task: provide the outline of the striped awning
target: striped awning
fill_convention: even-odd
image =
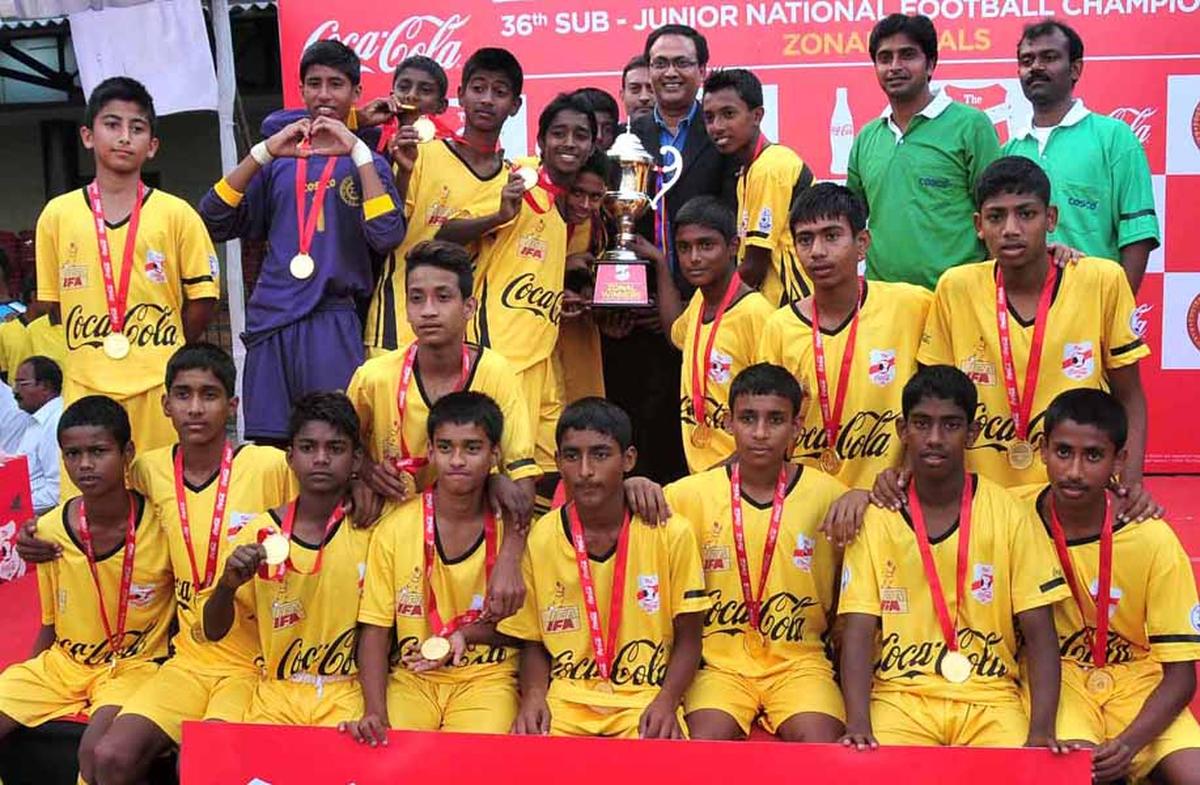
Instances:
[[[157,0],[0,0],[0,28],[11,29],[34,28],[56,26],[65,22],[69,14],[90,10],[101,10],[105,8],[134,6]],[[231,10],[265,9],[277,5],[277,0],[259,0],[252,2],[229,2]]]

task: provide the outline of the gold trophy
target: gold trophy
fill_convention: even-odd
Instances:
[[[596,307],[647,307],[651,305],[648,282],[649,260],[641,259],[630,247],[635,238],[634,224],[647,209],[658,210],[666,193],[677,183],[681,172],[683,155],[675,148],[666,144],[660,148],[663,159],[670,158],[670,164],[660,167],[646,150],[637,135],[628,131],[618,136],[607,153],[609,157],[620,169],[620,179],[616,190],[605,192],[603,208],[617,224],[617,234],[614,247],[603,252],[595,264],[595,283],[592,305]],[[661,184],[652,198],[649,194],[650,186],[649,179],[652,174],[661,174]]]

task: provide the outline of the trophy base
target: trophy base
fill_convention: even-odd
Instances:
[[[647,308],[654,307],[649,294],[648,277],[649,264],[644,260],[638,259],[633,252],[622,249],[615,249],[606,252],[595,264],[594,269],[595,282],[591,307],[610,308]]]

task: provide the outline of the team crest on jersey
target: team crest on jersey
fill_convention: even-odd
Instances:
[[[994,596],[994,567],[990,564],[975,563],[973,570],[973,579],[971,585],[971,592],[978,603],[985,604],[990,604]]]
[[[1123,591],[1114,584],[1110,588],[1109,606],[1107,612],[1110,620],[1116,612],[1119,603],[1123,595]],[[1099,592],[1098,579],[1094,579],[1090,582],[1088,592],[1094,603],[1098,601]]]
[[[210,254],[208,258],[210,273],[214,280],[214,282],[218,280],[220,276],[220,271],[219,260],[216,254]]]
[[[152,584],[145,584],[131,583],[129,591],[129,602],[133,607],[143,608],[149,606],[155,599],[157,591],[156,585]]]
[[[1085,341],[1077,343],[1067,343],[1064,347],[1062,366],[1063,373],[1069,378],[1076,381],[1084,381],[1094,374],[1094,354],[1092,341]]]
[[[544,220],[539,219],[533,230],[521,236],[518,241],[518,256],[523,259],[535,259],[540,262],[546,258],[548,246],[542,235],[545,229],[545,224]]]
[[[729,355],[722,353],[714,347],[711,358],[708,370],[709,379],[713,382],[719,384],[725,384],[731,379],[732,362],[733,358]]]
[[[542,627],[545,634],[574,632],[580,629],[580,613],[577,605],[568,605],[565,598],[566,590],[564,585],[560,582],[556,582],[554,596],[542,615]]]
[[[812,563],[815,547],[815,541],[811,538],[802,533],[797,535],[795,548],[792,555],[793,564],[799,569],[806,572],[812,572]]]
[[[659,579],[657,574],[638,575],[638,584],[637,601],[640,608],[647,613],[657,613],[660,608]]]
[[[305,618],[305,614],[301,602],[295,599],[291,600],[279,599],[272,603],[272,629],[277,631],[289,628],[297,624]]]
[[[704,572],[717,572],[729,570],[731,562],[731,553],[728,546],[721,544],[720,537],[722,526],[719,521],[714,521],[711,529],[702,548],[702,564]]]
[[[869,354],[869,376],[872,382],[878,386],[885,386],[889,384],[895,379],[896,365],[896,353],[894,349],[882,350],[873,350]]]
[[[233,540],[238,533],[251,521],[257,516],[256,513],[231,512],[229,515],[226,533],[227,540]]]
[[[79,290],[87,287],[88,283],[88,271],[86,266],[74,264],[65,264],[60,269],[60,288],[64,290]]]
[[[422,572],[420,567],[413,567],[409,580],[404,586],[397,590],[395,600],[395,613],[399,617],[422,618],[424,614],[423,609]]]
[[[361,204],[361,200],[358,188],[353,176],[348,176],[340,182],[338,189],[339,196],[346,205],[352,208],[358,208]]]
[[[758,232],[769,235],[773,227],[773,213],[771,207],[763,207],[759,213],[757,224],[757,228]]]
[[[906,588],[892,587],[886,587],[880,589],[881,605],[881,612],[887,614],[907,614],[909,609]]]
[[[959,368],[977,385],[994,386],[997,382],[997,375],[995,363],[986,358],[986,347],[981,337],[971,355],[964,359]]]
[[[161,252],[152,249],[147,251],[145,264],[144,268],[146,277],[150,282],[160,284],[165,284],[167,280],[165,268],[166,255]]]
[[[1190,622],[1193,628],[1196,632],[1200,633],[1200,604],[1197,604],[1192,607],[1190,614]]]

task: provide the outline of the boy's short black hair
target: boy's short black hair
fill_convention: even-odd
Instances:
[[[584,87],[576,90],[574,94],[580,96],[587,102],[594,113],[605,113],[611,116],[615,123],[620,117],[620,111],[616,99],[603,89],[595,87]]]
[[[595,148],[585,160],[576,176],[586,173],[591,173],[596,175],[607,184],[610,171],[610,160],[605,151]]]
[[[913,408],[926,399],[947,400],[961,408],[968,422],[974,420],[978,400],[976,388],[967,375],[957,368],[947,365],[934,365],[921,368],[905,385],[902,392],[902,414],[907,420]]]
[[[61,394],[63,378],[62,370],[56,361],[49,357],[42,355],[33,355],[24,359],[21,364],[30,364],[34,382],[45,386],[52,390],[56,395]]]
[[[1044,170],[1034,160],[1021,156],[1005,156],[994,161],[980,174],[975,186],[974,196],[977,210],[982,210],[985,202],[990,199],[1002,194],[1011,194],[1035,196],[1046,206],[1050,205],[1051,193],[1051,183]]]
[[[431,266],[455,274],[458,279],[458,288],[464,300],[471,296],[473,285],[473,272],[469,252],[459,244],[436,240],[429,240],[418,243],[406,253],[405,284],[413,270],[425,266]]]
[[[1064,422],[1070,421],[1080,425],[1095,427],[1106,435],[1118,451],[1126,445],[1128,433],[1128,421],[1126,413],[1120,401],[1110,393],[1096,389],[1078,388],[1061,393],[1047,407],[1043,422],[1045,438],[1049,440],[1054,430]]]
[[[124,408],[111,398],[101,395],[89,395],[77,400],[65,409],[59,421],[56,433],[57,439],[61,447],[64,432],[69,429],[79,427],[99,427],[108,431],[120,449],[124,450],[131,442],[131,429],[129,417]]]
[[[742,68],[729,68],[712,72],[704,81],[703,90],[706,95],[720,90],[733,89],[751,111],[764,106],[762,85],[760,80],[752,71]]]
[[[352,85],[358,85],[361,80],[361,63],[357,54],[342,42],[333,40],[323,40],[314,43],[304,50],[300,61],[299,74],[302,82],[305,78],[309,68],[319,65],[329,67],[345,75]]]
[[[448,77],[442,66],[435,60],[429,57],[421,55],[413,55],[404,59],[395,69],[392,82],[394,87],[402,71],[409,69],[419,70],[424,72],[432,78],[437,86],[440,100],[445,100],[448,92]]]
[[[115,101],[125,101],[137,105],[146,115],[152,136],[156,135],[158,123],[152,96],[141,82],[127,76],[117,76],[105,79],[96,86],[89,97],[86,105],[84,121],[86,127],[93,128],[95,121],[106,104]]]
[[[442,424],[467,425],[476,425],[484,431],[493,446],[500,444],[503,431],[504,419],[500,408],[492,398],[485,394],[472,391],[459,391],[442,396],[430,409],[427,420],[427,432],[429,443],[433,443],[436,431]]]
[[[636,69],[648,69],[648,60],[644,54],[640,54],[631,58],[624,67],[622,73],[622,90],[626,87],[629,72]]]
[[[228,398],[232,398],[236,391],[236,368],[232,357],[219,346],[204,341],[185,345],[176,351],[167,362],[165,378],[165,386],[168,393],[178,373],[189,370],[201,370],[211,372],[220,382]]]
[[[598,124],[590,101],[577,93],[560,93],[543,109],[538,118],[537,139],[541,143],[558,114],[564,111],[577,111],[586,117],[594,142],[598,132]]]
[[[567,406],[563,411],[556,426],[555,438],[557,447],[561,448],[564,435],[568,430],[591,431],[613,438],[623,452],[633,444],[632,426],[629,416],[621,407],[606,399],[592,396],[580,399]]]
[[[706,38],[693,27],[679,24],[668,24],[654,30],[647,37],[643,52],[644,57],[648,63],[651,57],[650,53],[653,46],[661,37],[668,35],[682,36],[690,39],[694,43],[698,65],[702,67],[706,66],[709,60],[709,51]]]
[[[733,411],[738,398],[747,395],[776,395],[789,400],[793,408],[793,416],[800,412],[803,399],[803,389],[796,379],[786,368],[770,363],[760,362],[747,367],[737,374],[731,383],[729,395],[729,410]]]
[[[477,50],[469,57],[463,67],[462,84],[466,85],[478,71],[488,71],[502,74],[509,80],[514,94],[519,96],[523,88],[523,70],[518,60],[512,53],[505,49],[497,47],[485,47]]]
[[[867,207],[861,198],[847,187],[833,182],[824,182],[799,190],[792,204],[789,219],[789,226],[793,228],[800,224],[811,224],[821,220],[846,219],[854,235],[858,235],[866,226],[867,218]]]
[[[714,196],[703,195],[694,197],[686,202],[680,209],[674,221],[674,227],[676,234],[684,225],[697,225],[717,231],[728,244],[737,236],[736,218],[732,209]]]
[[[869,51],[872,61],[875,62],[878,49],[883,40],[894,35],[903,34],[913,40],[921,49],[932,68],[938,60],[938,43],[936,30],[931,20],[922,14],[909,16],[901,13],[893,13],[878,22],[871,31],[869,38]]]
[[[303,396],[294,403],[289,419],[287,440],[290,444],[307,423],[314,422],[324,422],[350,439],[353,446],[358,449],[361,445],[360,421],[355,409],[348,397],[343,392],[314,392]]]
[[[1056,30],[1062,32],[1068,43],[1068,56],[1069,62],[1075,62],[1084,59],[1084,44],[1078,33],[1070,26],[1054,19],[1045,19],[1041,21],[1026,25],[1018,42],[1018,51],[1021,44],[1044,36],[1051,35]]]

